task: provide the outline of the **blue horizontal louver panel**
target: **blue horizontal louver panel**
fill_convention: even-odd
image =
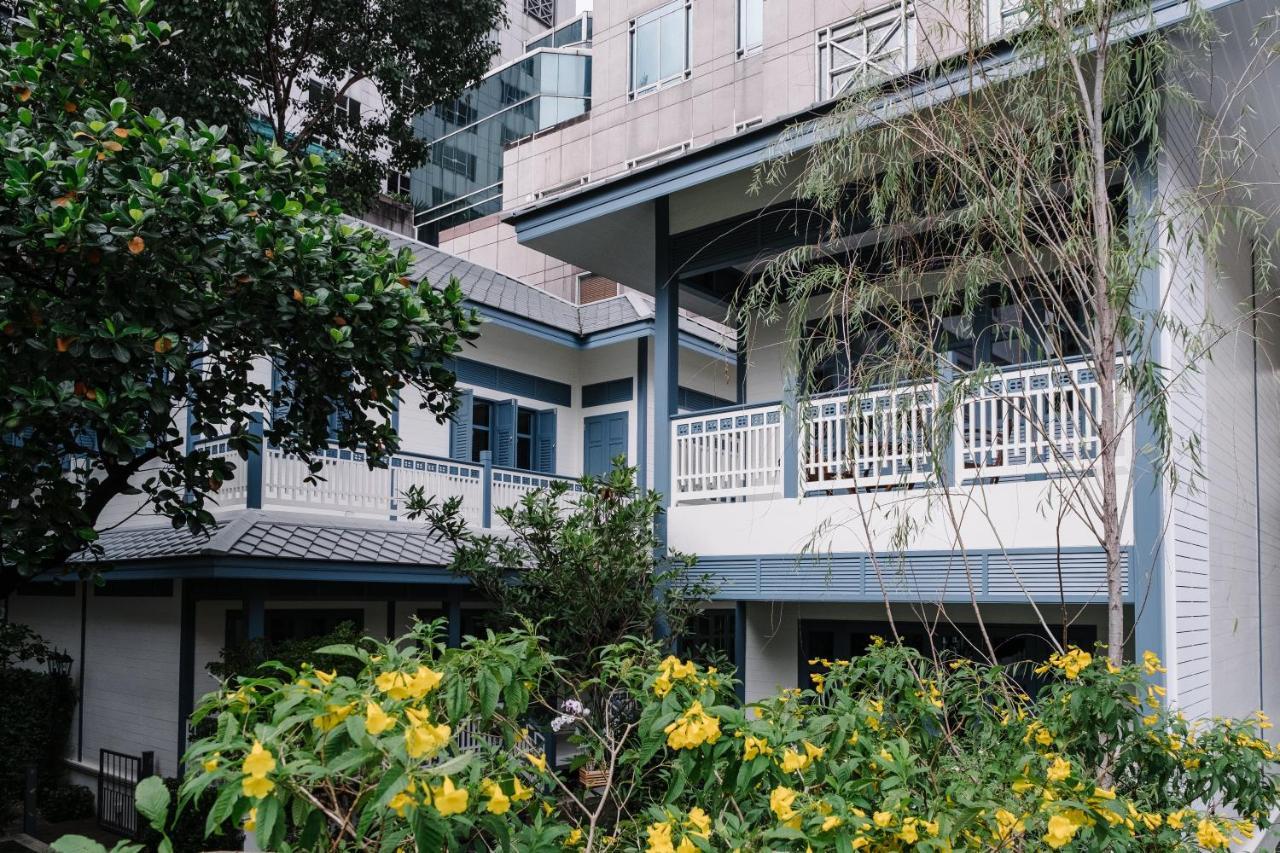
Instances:
[[[584,408],[632,401],[633,395],[633,382],[631,378],[620,379],[584,385],[582,389],[582,404]]]
[[[465,358],[456,358],[446,364],[456,375],[459,382],[559,406],[572,406],[572,387],[567,384],[521,372]]]

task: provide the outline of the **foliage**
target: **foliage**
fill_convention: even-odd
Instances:
[[[631,636],[652,637],[658,628],[678,636],[699,601],[710,592],[704,579],[690,578],[696,559],[676,553],[664,555],[653,528],[662,511],[660,495],[637,487],[635,470],[618,459],[607,476],[582,479],[577,488],[560,481],[525,494],[518,504],[494,511],[511,535],[475,534],[462,516],[460,498],[438,506],[416,489],[407,495],[411,518],[423,517],[435,531],[455,547],[451,569],[474,584],[509,627],[526,622],[536,625],[561,660],[561,668],[577,681],[588,679],[595,670],[595,651]]]
[[[297,157],[320,148],[335,155],[328,179],[329,190],[352,210],[363,210],[384,181],[388,167],[402,172],[426,162],[426,142],[413,134],[413,119],[434,105],[448,102],[486,73],[497,48],[494,35],[507,23],[501,0],[336,0],[289,0],[268,4],[216,0],[169,0],[162,10],[176,31],[166,47],[135,68],[130,78],[144,104],[226,126],[233,142],[244,147],[262,133]],[[341,107],[343,95],[364,100],[357,117]],[[375,84],[384,107],[376,109],[361,89]]]
[[[3,536],[0,594],[96,542],[100,512],[112,498],[130,493],[178,526],[200,529],[213,518],[206,508],[236,466],[202,448],[186,453],[186,436],[219,437],[242,459],[259,444],[248,430],[254,409],[277,412],[266,428],[267,441],[319,468],[311,453],[328,445],[332,417],[341,446],[365,449],[374,465],[398,445],[390,417],[398,390],[408,385],[421,392],[421,406],[442,419],[453,407],[454,378],[441,364],[476,332],[456,282],[440,290],[409,279],[411,255],[391,252],[383,238],[343,220],[325,190],[326,163],[316,154],[295,159],[261,138],[242,147],[225,145],[225,130],[141,110],[121,78],[169,40],[171,26],[144,18],[151,4],[132,0],[36,0],[13,25],[11,42],[1,46],[4,90],[0,111],[6,173],[0,219],[0,406],[0,530]],[[264,369],[269,359],[287,380],[274,389]]]
[[[360,639],[361,633],[352,622],[343,622],[327,634],[272,644],[263,638],[251,639],[221,650],[218,661],[210,662],[207,666],[209,673],[220,680],[232,679],[238,676],[251,677],[259,674],[260,667],[269,662],[277,662],[294,669],[301,667],[303,663],[310,662],[320,669],[335,669],[343,674],[354,675],[359,665],[348,656],[319,654],[318,650],[331,645],[353,644]]]
[[[84,785],[62,783],[45,786],[38,791],[37,803],[40,814],[49,824],[91,818],[95,815],[93,791]]]
[[[243,833],[236,829],[206,837],[205,832],[205,818],[216,799],[216,790],[211,789],[206,791],[186,809],[169,817],[166,813],[163,832],[149,824],[141,839],[146,849],[155,851],[167,839],[173,853],[198,853],[209,850],[242,850]],[[180,793],[180,780],[173,778],[164,778],[163,783],[170,801],[176,801]]]
[[[63,783],[65,755],[78,696],[71,680],[65,673],[28,668],[33,664],[44,664],[61,655],[28,627],[14,623],[0,624],[0,720],[5,721],[0,727],[0,804],[21,800],[24,788],[26,768],[33,763],[38,768],[40,785],[45,788]]]
[[[234,683],[203,701],[199,714],[219,713],[219,733],[194,744],[179,804],[219,784],[208,827],[251,826],[264,850],[464,849],[709,851],[714,850],[1181,850],[1216,849],[1257,831],[1280,802],[1273,748],[1259,736],[1271,724],[1262,712],[1246,720],[1188,720],[1162,706],[1161,689],[1148,681],[1162,669],[1154,654],[1123,668],[1077,648],[1055,655],[1041,668],[1047,684],[1035,700],[1020,692],[1003,669],[956,658],[934,659],[880,640],[854,661],[814,661],[827,667],[810,689],[787,690],[744,709],[733,697],[731,679],[643,644],[629,642],[602,651],[599,677],[619,697],[611,720],[587,718],[575,737],[606,776],[602,787],[588,791],[558,777],[541,754],[516,747],[525,712],[545,698],[527,691],[553,662],[530,635],[519,633],[471,641],[462,649],[443,650],[420,635],[336,651],[355,655],[364,668],[354,679],[306,668]],[[465,749],[457,734],[462,720],[476,721],[502,742]]]

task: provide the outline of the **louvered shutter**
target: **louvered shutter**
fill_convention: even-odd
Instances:
[[[473,392],[469,390],[458,390],[456,394],[458,402],[457,408],[451,417],[449,457],[455,460],[470,462],[472,457]]]
[[[493,420],[491,428],[491,445],[493,449],[493,461],[496,466],[511,468],[515,466],[516,456],[516,428],[518,409],[517,400],[511,399],[495,404],[493,408]]]
[[[551,474],[556,473],[556,426],[557,422],[555,409],[548,409],[537,412],[535,427],[534,469],[542,473]]]

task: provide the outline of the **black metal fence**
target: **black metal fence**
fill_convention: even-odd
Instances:
[[[139,781],[154,774],[154,752],[144,752],[139,756],[121,753],[101,748],[97,798],[98,823],[102,828],[135,839],[140,833],[141,826],[136,807],[135,789]]]

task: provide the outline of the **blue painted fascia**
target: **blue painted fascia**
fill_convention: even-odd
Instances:
[[[646,337],[652,337],[656,333],[653,319],[647,319],[585,335],[580,335],[478,303],[467,301],[466,305],[478,311],[484,320],[495,325],[521,332],[552,343],[580,350],[588,350]],[[682,330],[679,335],[681,348],[729,363],[737,358],[735,353]]]
[[[110,577],[114,580],[158,580],[171,579],[194,580],[284,580],[308,582],[335,581],[358,583],[416,583],[455,586],[467,586],[471,582],[443,567],[392,565],[383,563],[325,562],[293,559],[215,558],[195,556],[170,558],[172,559],[111,564]]]

